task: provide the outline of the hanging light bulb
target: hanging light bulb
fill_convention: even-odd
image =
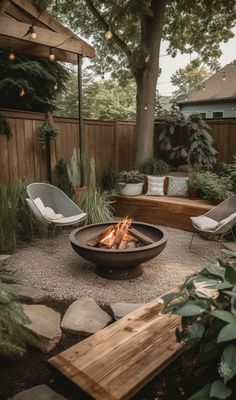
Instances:
[[[25,96],[25,92],[24,88],[21,88],[19,92],[19,96],[21,97]]]
[[[110,40],[113,36],[111,29],[110,25],[105,33],[105,38],[108,40]]]
[[[16,57],[12,48],[10,48],[9,51],[8,58],[10,61],[14,61]]]
[[[148,63],[150,59],[150,54],[145,57],[145,62]]]
[[[55,61],[56,57],[51,48],[50,51],[49,57],[48,57],[51,62]]]
[[[34,26],[30,27],[30,34],[32,39],[35,40],[36,39],[38,35],[34,28],[32,27]]]
[[[205,91],[206,90],[205,83],[203,83],[202,90]]]
[[[148,105],[146,105],[148,104],[144,105],[144,110],[146,111],[148,109]]]
[[[225,82],[226,78],[226,75],[224,71],[223,73],[223,77],[222,78]]]
[[[53,87],[54,91],[57,91],[58,89],[58,84],[56,82]]]

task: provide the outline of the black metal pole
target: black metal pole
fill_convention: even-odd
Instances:
[[[83,160],[84,154],[84,139],[83,118],[83,110],[82,89],[82,56],[79,54],[77,55],[78,59],[78,115],[79,119],[78,138],[78,143],[80,151],[80,159]],[[84,164],[85,163],[81,162],[81,187],[83,187],[85,183],[84,168]]]

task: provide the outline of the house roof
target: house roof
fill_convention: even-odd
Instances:
[[[45,11],[40,10],[35,4],[33,0],[0,0],[0,50],[4,50],[10,48],[17,52],[42,57],[48,57],[51,48],[58,61],[63,61],[75,64],[78,62],[77,54],[88,57],[94,57],[95,53],[94,48],[87,43]],[[32,39],[29,29],[32,25],[37,34],[37,38]]]
[[[190,91],[185,95],[178,99],[178,104],[198,103],[203,102],[222,101],[236,99],[236,61],[231,62],[233,63],[228,64],[202,83],[199,87]]]

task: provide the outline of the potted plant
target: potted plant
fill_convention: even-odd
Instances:
[[[150,157],[141,164],[139,168],[139,171],[144,174],[149,175],[163,175],[168,174],[170,168],[169,166],[164,160],[158,159],[155,157]]]
[[[121,171],[118,175],[118,183],[121,195],[140,195],[142,192],[144,181],[144,177],[142,173],[138,170],[132,170],[130,171]]]

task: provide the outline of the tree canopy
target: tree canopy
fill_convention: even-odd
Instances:
[[[236,21],[236,9],[235,0],[176,0],[125,0],[121,2],[114,0],[65,0],[58,1],[50,0],[51,11],[62,18],[63,22],[67,21],[73,30],[90,39],[95,48],[97,57],[94,61],[94,72],[102,74],[108,72],[114,80],[115,78],[122,82],[129,80],[131,75],[135,80],[137,92],[136,113],[136,135],[135,156],[137,165],[153,154],[153,142],[155,107],[156,86],[160,70],[159,66],[160,46],[162,39],[169,40],[168,54],[175,57],[178,51],[189,54],[195,51],[204,62],[211,64],[221,55],[220,43],[228,41],[233,35],[232,29]],[[105,39],[104,34],[108,29],[113,33],[110,40]]]
[[[171,77],[171,83],[179,88],[174,92],[174,96],[178,97],[178,96],[186,94],[189,91],[195,88],[199,85],[206,79],[210,76],[213,71],[209,69],[209,67],[205,64],[198,58],[193,60],[183,68],[178,69]]]

